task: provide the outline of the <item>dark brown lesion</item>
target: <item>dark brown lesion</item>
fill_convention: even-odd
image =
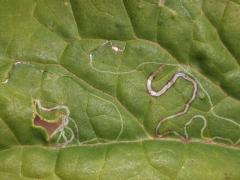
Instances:
[[[49,136],[50,138],[52,134],[62,125],[63,121],[62,119],[61,119],[57,121],[51,122],[47,121],[39,116],[37,115],[36,114],[33,120],[33,122],[34,126],[38,126],[44,128],[48,134]]]

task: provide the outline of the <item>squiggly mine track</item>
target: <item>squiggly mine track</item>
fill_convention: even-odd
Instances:
[[[173,115],[167,117],[161,120],[160,121],[157,126],[156,129],[155,134],[158,135],[161,124],[170,119],[172,119],[183,115],[187,113],[189,109],[191,104],[195,99],[197,94],[198,88],[197,84],[193,78],[187,74],[183,72],[176,72],[174,76],[172,77],[170,81],[168,81],[166,85],[162,87],[162,89],[158,91],[154,91],[152,88],[152,82],[158,73],[158,71],[156,71],[150,75],[147,81],[147,89],[151,96],[155,96],[158,97],[164,95],[176,82],[179,78],[182,78],[190,82],[193,86],[193,90],[191,98],[189,99],[185,105],[183,110]],[[160,68],[161,69],[164,65],[161,65]]]
[[[102,44],[98,47],[91,51],[89,55],[89,64],[92,69],[100,73],[106,73],[116,75],[121,75],[133,73],[137,71],[141,67],[148,64],[155,64],[160,66],[160,69],[165,66],[169,66],[176,67],[180,69],[180,71],[176,72],[172,78],[158,91],[154,91],[152,88],[152,82],[158,73],[159,69],[154,72],[148,77],[147,84],[147,90],[151,96],[159,97],[165,94],[176,82],[180,78],[190,82],[193,87],[192,95],[185,105],[182,111],[164,118],[159,120],[155,132],[158,137],[159,135],[159,130],[162,124],[165,122],[177,117],[185,115],[188,111],[192,103],[196,98],[197,93],[200,89],[205,94],[211,107],[210,111],[213,116],[217,118],[231,123],[240,128],[240,124],[232,119],[218,115],[214,110],[214,106],[211,97],[207,91],[200,82],[189,70],[188,66],[174,63],[156,62],[154,61],[144,62],[140,64],[132,70],[128,71],[115,72],[111,71],[103,70],[99,69],[94,66],[94,54],[99,48],[110,45],[112,49],[115,53],[124,53],[125,47],[121,49],[116,46],[110,41],[106,41],[106,42]],[[205,140],[211,140],[213,141],[217,139],[222,140],[228,142],[232,144],[240,144],[240,137],[235,143],[230,139],[217,136],[212,137],[208,138],[204,136],[204,132],[207,127],[207,120],[204,116],[199,114],[200,115],[195,115],[185,124],[184,129],[184,136],[186,137],[181,136],[178,132],[174,131],[172,133],[182,138],[186,139],[190,138],[187,131],[187,127],[196,119],[201,119],[204,123],[201,130],[201,138]]]

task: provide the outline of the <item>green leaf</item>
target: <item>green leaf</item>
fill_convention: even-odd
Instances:
[[[9,0],[0,0],[0,153],[0,179],[42,179],[46,180],[71,179],[182,179],[240,179],[240,155],[240,53],[240,30],[239,26],[240,0],[87,0],[23,0],[19,1]]]

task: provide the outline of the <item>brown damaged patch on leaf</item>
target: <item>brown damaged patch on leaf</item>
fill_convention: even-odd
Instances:
[[[33,122],[33,123],[35,126],[39,126],[43,128],[47,131],[48,135],[50,136],[61,126],[63,121],[61,120],[59,120],[55,122],[49,122],[43,119],[37,115],[35,115]]]

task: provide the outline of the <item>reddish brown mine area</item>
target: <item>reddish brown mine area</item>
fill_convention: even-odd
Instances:
[[[60,120],[56,122],[49,122],[45,120],[40,118],[40,117],[36,115],[34,119],[34,122],[33,122],[35,126],[39,126],[44,128],[47,132],[50,137],[54,131],[62,124],[62,120]]]

